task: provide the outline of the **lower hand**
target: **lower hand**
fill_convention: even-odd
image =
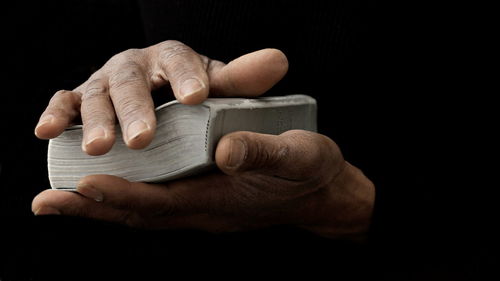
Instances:
[[[81,216],[120,223],[135,227],[156,228],[190,228],[216,232],[236,231],[282,224],[298,226],[328,237],[342,237],[362,234],[368,230],[374,202],[374,187],[370,180],[358,169],[345,161],[338,147],[331,139],[319,134],[305,131],[293,130],[277,136],[238,131],[225,136],[220,141],[216,150],[216,162],[220,171],[160,184],[139,183],[108,175],[94,175],[83,178],[77,188],[78,193],[56,190],[45,190],[33,199],[32,210],[36,215],[55,214]]]

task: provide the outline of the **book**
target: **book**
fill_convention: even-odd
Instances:
[[[122,177],[130,181],[143,182],[163,182],[203,172],[215,166],[215,151],[218,140],[226,134],[237,131],[247,131],[277,135],[292,129],[316,131],[316,100],[303,94],[250,99],[238,98],[210,98],[198,105],[185,105],[173,100],[156,108],[157,128],[152,142],[145,148],[138,150],[129,149],[123,141],[120,128],[116,126],[116,142],[108,153],[98,156],[87,155],[81,148],[83,133],[81,125],[69,127],[59,136],[49,141],[48,150],[48,173],[52,189],[75,190],[77,183],[84,176],[94,174],[107,174]]]

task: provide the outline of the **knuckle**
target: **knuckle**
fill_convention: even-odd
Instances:
[[[69,95],[67,94],[72,92],[67,90],[66,90],[62,89],[64,90],[58,90],[54,95],[54,97],[63,97]]]
[[[309,135],[310,142],[315,145],[311,145],[312,152],[308,163],[312,163],[311,168],[317,178],[318,182],[329,182],[333,178],[337,176],[342,169],[344,161],[342,154],[339,148],[335,142],[328,137],[320,134],[313,133]]]
[[[187,66],[182,62],[178,62],[174,63],[169,66],[171,68],[176,70],[171,72],[170,73],[170,79],[174,79],[180,82],[193,77],[198,77],[197,73],[192,73],[195,71],[188,66]]]
[[[102,78],[98,78],[91,80],[88,84],[82,97],[82,101],[88,100],[92,100],[96,98],[100,98],[108,95],[108,88]]]
[[[103,68],[106,69],[112,68],[121,65],[130,61],[134,61],[136,62],[141,60],[144,55],[144,54],[143,50],[139,49],[128,49],[113,56],[107,61]]]
[[[278,145],[274,147],[271,151],[268,151],[266,156],[268,159],[272,166],[276,166],[283,162],[284,161],[288,161],[290,158],[290,148],[288,144],[284,142],[278,142]]]
[[[119,100],[118,105],[119,103],[119,110],[120,114],[126,118],[138,115],[139,114],[144,112],[144,105],[139,102],[139,101],[129,98],[126,98]]]
[[[287,165],[295,166],[294,172],[298,178],[311,178],[320,176],[324,171],[326,158],[327,159],[331,157],[331,152],[326,144],[327,138],[321,135],[312,132],[301,130],[292,130],[285,133],[284,144],[288,147],[288,151],[284,154],[284,158],[282,158]]]
[[[255,142],[255,150],[256,150],[254,162],[256,168],[266,167],[272,169],[276,168],[279,164],[279,162],[283,161],[286,156],[287,152],[285,147],[280,143],[276,146],[271,147],[266,143],[259,141]]]
[[[141,65],[134,61],[127,61],[122,63],[108,73],[109,77],[109,84],[110,88],[122,88],[138,82],[144,79],[144,77]]]
[[[192,51],[192,49],[188,46],[181,42],[176,40],[168,40],[159,44],[160,52],[160,53],[164,52],[165,53],[181,53],[187,51]]]
[[[159,47],[159,54],[160,62],[163,62],[166,66],[174,64],[178,66],[182,63],[182,59],[178,59],[184,55],[189,54],[194,52],[190,47],[178,41],[170,40],[162,43]]]
[[[92,128],[104,125],[106,126],[110,126],[114,123],[114,119],[109,116],[110,115],[106,113],[101,110],[93,108],[92,108],[88,110],[82,110],[82,118],[84,129],[84,133],[88,131],[91,127]]]
[[[60,116],[63,115],[77,115],[80,109],[81,99],[80,95],[72,91],[64,90],[58,90],[53,96],[50,100],[46,112],[51,114],[55,114]]]
[[[63,104],[71,104],[80,101],[80,96],[76,93],[72,91],[66,90],[58,90],[53,96],[50,101],[51,104],[58,103],[65,105]]]

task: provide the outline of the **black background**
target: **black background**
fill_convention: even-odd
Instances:
[[[6,4],[2,24],[3,67],[1,101],[1,147],[0,202],[1,218],[0,273],[1,280],[76,279],[95,278],[102,275],[124,279],[147,279],[156,275],[165,280],[173,275],[227,277],[231,278],[301,276],[332,279],[415,280],[483,280],[498,263],[495,241],[491,186],[485,179],[490,170],[480,159],[487,144],[480,140],[490,113],[476,82],[470,57],[479,54],[469,49],[475,39],[467,28],[467,13],[451,7],[423,6],[380,3],[369,1],[309,1],[305,4],[292,4],[286,1],[166,1],[159,7],[158,1],[50,1]],[[319,131],[335,140],[341,148],[346,159],[363,170],[377,185],[377,211],[369,242],[362,244],[324,239],[289,227],[280,227],[244,233],[214,235],[192,231],[155,231],[137,230],[87,219],[66,217],[33,217],[30,206],[32,197],[49,186],[46,171],[46,141],[37,140],[33,134],[34,126],[52,94],[58,89],[73,89],[113,55],[129,48],[141,48],[168,39],[178,39],[211,58],[227,61],[248,52],[267,47],[281,48],[290,60],[290,74],[267,94],[300,93],[316,96],[319,106]],[[168,98],[157,95],[159,102]]]

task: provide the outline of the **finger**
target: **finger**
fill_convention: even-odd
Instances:
[[[226,135],[219,142],[216,151],[216,162],[219,168],[226,173],[232,175],[253,171],[294,181],[300,181],[316,179],[327,180],[337,175],[345,164],[339,149],[335,143],[325,136],[311,132],[299,130],[291,130],[278,136],[248,132],[237,132]]]
[[[72,91],[60,90],[53,96],[44,112],[43,112],[35,129],[35,135],[41,139],[50,139],[59,136],[79,114],[81,100],[80,93]]]
[[[81,179],[77,186],[77,192],[89,198],[93,199],[97,202],[102,202],[115,208],[126,210],[133,210],[140,213],[160,212],[162,210],[172,209],[172,206],[170,194],[164,185],[158,185],[135,182],[131,182],[119,177],[107,175],[91,175]]]
[[[174,219],[184,216],[193,216],[199,214],[209,213],[213,215],[233,215],[235,210],[242,207],[232,189],[234,183],[232,177],[218,173],[197,177],[193,177],[161,184],[151,184],[136,182],[131,182],[119,177],[107,175],[92,175],[82,178],[77,186],[77,192],[96,201],[109,205],[117,209],[130,210],[152,216],[169,218],[170,226],[179,223],[174,223]]]
[[[81,114],[83,125],[83,133],[82,148],[88,155],[101,155],[109,151],[114,143],[115,137],[114,127],[115,125],[115,114],[113,106],[110,99],[107,80],[103,78],[91,78],[88,83],[84,93],[82,95]]]
[[[135,215],[124,210],[115,209],[107,205],[102,204],[73,192],[49,189],[42,192],[35,197],[32,203],[32,210],[35,215],[58,215],[79,216],[115,222],[119,222],[127,224],[131,224],[135,219]]]
[[[137,225],[159,228],[187,228],[202,229],[214,232],[229,230],[234,230],[246,224],[238,219],[244,215],[248,217],[255,214],[251,201],[255,200],[260,204],[265,204],[266,198],[261,198],[263,193],[249,187],[242,191],[237,187],[235,178],[220,173],[216,173],[197,177],[192,177],[163,184],[151,184],[130,182],[118,177],[106,175],[93,175],[83,178],[77,186],[77,192],[93,200],[120,210],[124,210],[134,214],[139,215],[148,221],[136,222]]]
[[[108,74],[109,80],[109,91],[123,134],[123,139],[129,148],[136,149],[140,149],[146,147],[151,141],[154,135],[156,124],[153,101],[151,97],[149,84],[142,69],[142,66],[132,61],[126,56],[122,56],[122,61],[115,62]]]
[[[226,65],[216,61],[211,62],[209,66],[208,72],[210,80],[210,91],[214,96],[231,97],[237,96],[246,97],[253,97],[261,95],[272,87],[283,78],[288,70],[288,61],[284,53],[276,49],[264,49],[244,55],[232,61]]]
[[[83,178],[79,187],[78,193],[58,190],[46,190],[37,195],[32,203],[32,210],[35,215],[64,215],[85,217],[119,223],[135,227],[164,228],[186,228],[201,229],[213,232],[234,231],[240,226],[234,218],[208,214],[204,212],[183,215],[176,213],[171,209],[164,207],[169,204],[163,197],[160,202],[157,191],[166,194],[166,186],[152,186],[145,184],[137,185],[116,177],[98,175]],[[162,188],[153,192],[147,187]],[[97,195],[96,190],[105,194]]]
[[[189,47],[178,41],[170,40],[154,46],[158,53],[157,68],[163,73],[170,83],[176,99],[185,104],[198,104],[202,102],[207,98],[209,89],[208,90],[209,80],[206,71],[206,65],[203,61],[200,55]]]

